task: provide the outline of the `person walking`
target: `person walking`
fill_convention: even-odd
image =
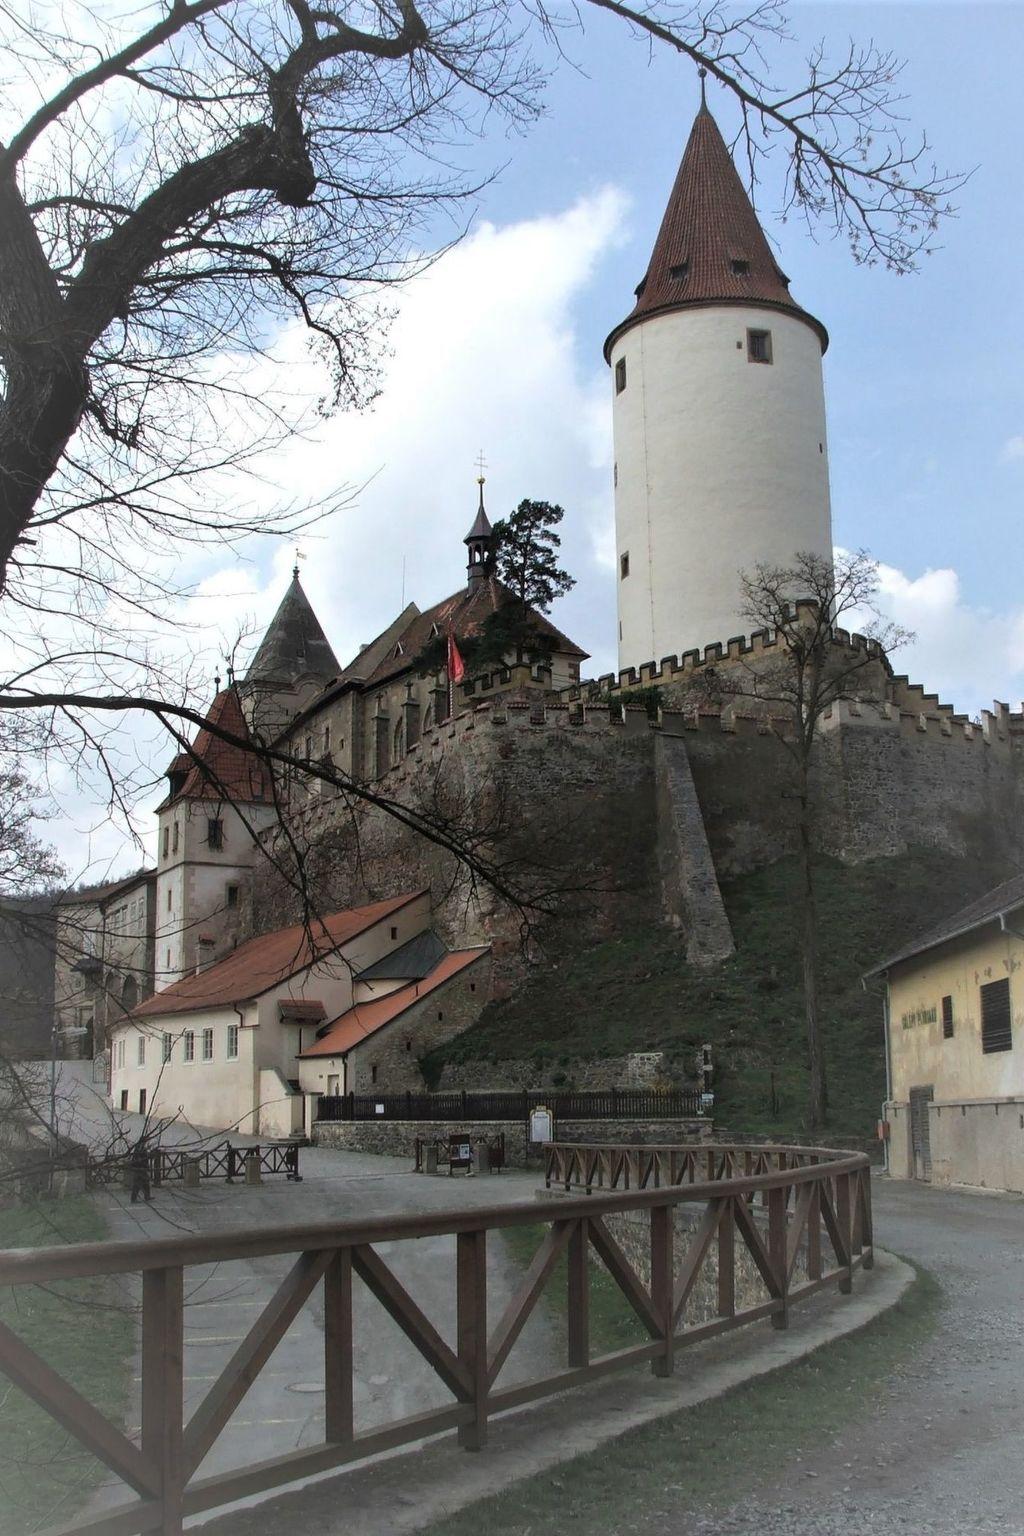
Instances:
[[[141,1195],[147,1203],[151,1201],[151,1180],[150,1155],[144,1140],[140,1138],[133,1147],[130,1159],[131,1183],[130,1203],[136,1203]]]

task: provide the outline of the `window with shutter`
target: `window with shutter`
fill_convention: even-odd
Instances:
[[[1010,986],[1008,977],[980,986],[982,1049],[985,1054],[1012,1049],[1012,1023],[1010,1007]]]
[[[948,1039],[953,1038],[954,1032],[953,1007],[953,1000],[951,994],[942,997],[942,1020],[943,1038]]]

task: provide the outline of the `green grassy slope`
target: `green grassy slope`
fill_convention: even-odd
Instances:
[[[799,891],[796,859],[788,859],[722,886],[738,950],[734,957],[710,973],[686,965],[679,936],[669,929],[624,931],[619,938],[567,956],[539,972],[507,1000],[488,1005],[477,1025],[427,1057],[424,1069],[436,1079],[445,1063],[532,1059],[546,1082],[561,1066],[571,1083],[571,1062],[658,1049],[689,1070],[699,1045],[709,1041],[715,1049],[716,1123],[730,1131],[794,1135],[804,1132],[807,1077],[799,950]],[[821,953],[821,997],[830,1085],[830,1128],[837,1136],[870,1138],[884,1092],[884,1061],[880,989],[863,991],[859,978],[866,968],[1006,877],[1008,870],[919,849],[900,857],[850,867],[823,857],[817,867]]]
[[[136,1333],[131,1301],[119,1290],[117,1276],[0,1290],[0,1318],[115,1423],[122,1423],[128,1400],[129,1370]],[[0,1536],[20,1536],[69,1521],[102,1479],[112,1477],[44,1412],[0,1376]],[[92,1198],[81,1196],[0,1210],[0,1248],[38,1247],[105,1239],[108,1227]]]

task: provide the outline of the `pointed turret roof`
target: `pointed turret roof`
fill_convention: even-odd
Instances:
[[[216,695],[206,717],[207,725],[201,728],[190,745],[190,751],[177,754],[167,769],[171,792],[157,810],[162,810],[177,799],[200,799],[229,800],[233,803],[249,803],[267,798],[267,771],[253,744],[251,749],[226,741],[209,726],[223,732],[241,742],[249,743],[252,739],[236,690],[230,686]]]
[[[327,684],[339,674],[341,667],[300,583],[296,565],[292,580],[245,675],[245,683],[293,684],[299,677],[312,676]]]
[[[829,341],[825,327],[792,299],[785,274],[779,269],[719,128],[703,102],[694,121],[645,276],[636,289],[637,301],[632,313],[611,332],[604,349],[606,361],[615,340],[626,330],[650,315],[691,306],[726,304],[763,306],[783,311],[805,321],[818,334],[824,351]]]
[[[478,482],[479,486],[479,504],[474,522],[463,541],[467,545],[476,540],[492,537],[493,529],[484,507],[484,480],[481,476]]]

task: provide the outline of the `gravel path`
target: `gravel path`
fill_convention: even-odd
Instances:
[[[1019,1197],[968,1193],[878,1180],[874,1189],[876,1229],[890,1247],[930,1269],[945,1293],[937,1328],[911,1361],[894,1370],[874,1417],[848,1430],[839,1444],[802,1448],[799,1466],[793,1462],[740,1508],[681,1519],[673,1536],[847,1536],[864,1531],[886,1536],[960,1536],[963,1532],[1010,1536],[1024,1531],[1024,1460],[1020,1434],[1024,1397],[1024,1201]]]

